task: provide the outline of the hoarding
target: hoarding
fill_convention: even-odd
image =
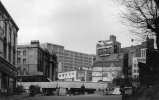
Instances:
[[[93,67],[92,71],[102,71],[102,67]]]
[[[102,72],[92,72],[92,76],[102,76]]]
[[[102,77],[92,77],[92,81],[95,82],[99,82],[97,81],[102,80]]]

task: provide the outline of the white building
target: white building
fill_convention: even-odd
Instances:
[[[139,69],[138,64],[139,62],[146,63],[146,48],[142,48],[144,49],[141,49],[141,57],[133,57],[132,62],[132,77],[135,78],[139,78]]]

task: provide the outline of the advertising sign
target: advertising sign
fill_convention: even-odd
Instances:
[[[92,72],[92,76],[102,76],[102,72]]]
[[[93,69],[91,70],[96,71],[102,71],[102,67],[93,67]]]
[[[85,75],[85,73],[83,72],[78,72],[77,75],[78,78],[84,77]]]

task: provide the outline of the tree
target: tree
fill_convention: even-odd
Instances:
[[[130,30],[133,34],[134,32],[137,37],[141,37],[143,39],[147,39],[145,38],[149,35],[150,36],[155,35],[156,37],[156,42],[158,50],[159,48],[159,1],[157,0],[121,0],[123,1],[119,3],[122,4],[125,9],[126,7],[125,11],[122,11],[122,18],[126,19],[127,24],[133,27]]]

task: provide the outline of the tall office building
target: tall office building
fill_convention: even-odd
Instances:
[[[57,56],[59,65],[58,68],[59,72],[64,72],[69,71],[76,70],[82,67],[92,67],[93,63],[93,59],[94,55],[87,54],[74,51],[69,50],[65,50],[64,46],[54,44],[48,43],[43,43],[39,45],[43,48],[45,48],[50,52],[54,52]]]

